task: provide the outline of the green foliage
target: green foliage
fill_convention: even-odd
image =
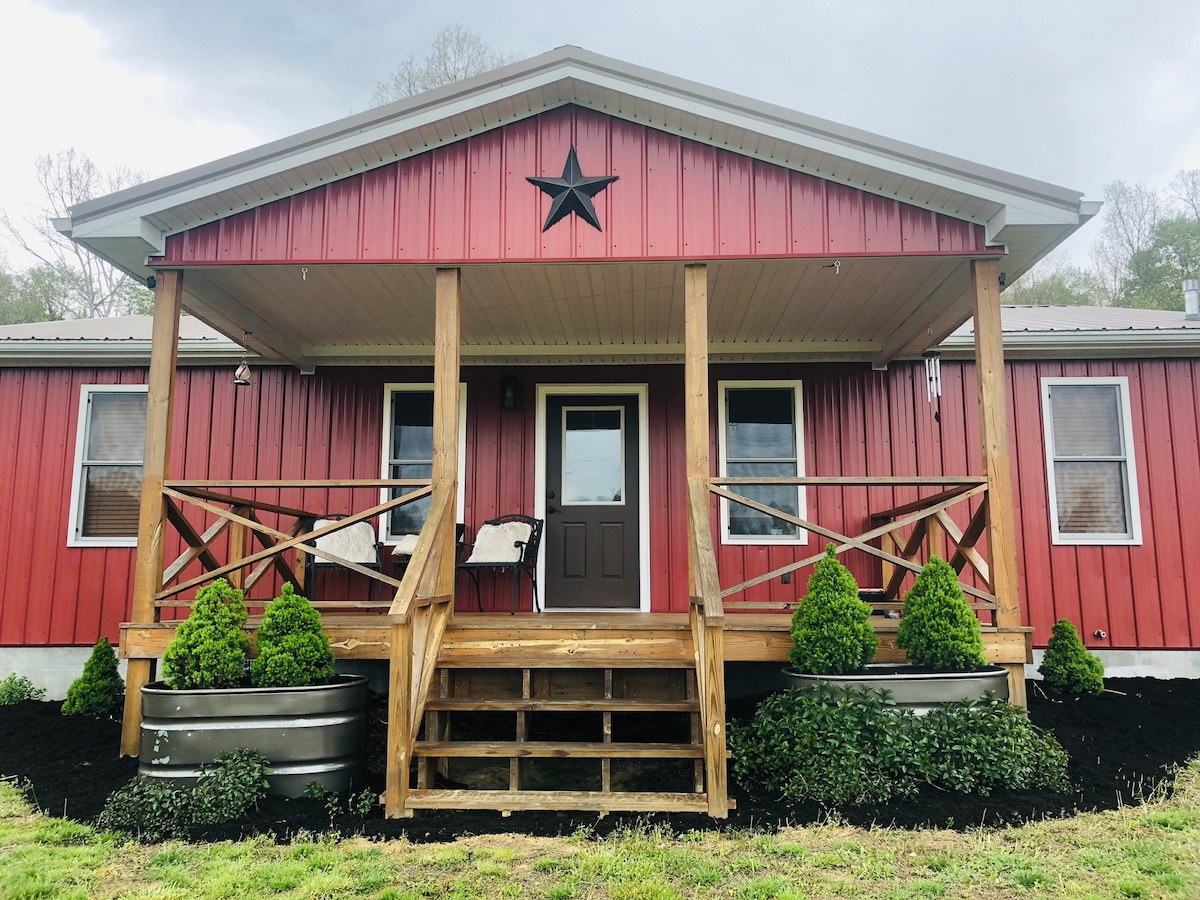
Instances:
[[[258,687],[305,686],[329,678],[333,673],[334,659],[327,636],[322,632],[320,616],[305,597],[295,593],[291,584],[285,583],[280,596],[274,599],[265,611],[257,636],[258,655],[251,665],[251,682]]]
[[[829,543],[824,559],[818,562],[808,583],[808,592],[793,615],[791,633],[794,644],[789,652],[789,659],[795,671],[822,675],[843,674],[862,668],[873,660],[878,640],[869,621],[872,609],[859,598],[858,587],[851,573],[836,559],[836,547]]]
[[[138,778],[111,794],[98,820],[98,827],[127,834],[147,843],[155,843],[172,838],[186,839],[194,825],[216,825],[238,818],[267,794],[269,763],[257,750],[239,749],[219,757],[210,769],[202,766],[200,777],[194,787],[180,787],[168,780],[153,778]]]
[[[192,819],[191,808],[191,791],[159,779],[138,778],[114,792],[108,799],[97,823],[100,828],[124,833],[148,843],[154,843],[173,838],[182,838],[188,835]]]
[[[968,604],[957,582],[957,575],[950,565],[936,556],[932,556],[905,597],[903,611],[898,630],[897,644],[905,650],[912,661],[940,671],[973,671],[987,665],[979,620]]]
[[[798,801],[813,800],[825,806],[834,807],[884,802],[893,797],[911,796],[917,790],[909,725],[914,717],[910,711],[897,708],[879,692],[863,690],[847,691],[820,684],[811,691],[792,690],[770,696],[760,704],[750,726],[729,728],[734,776],[746,789]]]
[[[1038,670],[1043,675],[1046,688],[1055,694],[1098,694],[1104,690],[1103,666],[1099,658],[1089,652],[1081,640],[1073,624],[1068,619],[1060,619],[1053,627],[1043,661]]]
[[[35,687],[29,678],[15,674],[11,674],[0,681],[0,706],[7,705],[14,705],[26,700],[42,700],[45,695],[45,689]]]
[[[751,792],[780,796],[795,801],[815,801],[829,808],[882,802],[914,795],[923,783],[952,792],[988,794],[993,789],[1068,791],[1066,753],[1051,734],[1033,725],[1024,710],[995,699],[941,707],[921,716],[893,705],[881,691],[843,690],[820,684],[813,691],[787,691],[765,699],[749,726],[732,726],[729,731],[734,777]]]
[[[163,681],[171,689],[205,689],[235,687],[243,682],[250,643],[243,629],[247,618],[242,592],[232,587],[223,578],[217,580],[198,591],[191,613],[177,628],[175,637],[166,648],[163,659]]]
[[[229,752],[216,759],[212,769],[202,768],[200,777],[192,792],[192,821],[201,825],[219,824],[240,817],[266,795],[269,785],[267,776],[270,772],[270,764],[266,757],[256,750],[245,748]]]
[[[84,666],[82,675],[72,683],[68,690],[62,709],[63,715],[106,716],[121,710],[124,699],[124,683],[119,674],[116,652],[105,637],[100,637]]]

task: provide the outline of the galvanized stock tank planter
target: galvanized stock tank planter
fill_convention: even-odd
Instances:
[[[990,665],[978,670],[966,672],[945,672],[903,663],[871,663],[858,672],[841,675],[822,675],[800,674],[784,668],[784,674],[790,686],[809,691],[822,682],[840,690],[868,689],[887,692],[898,707],[908,708],[921,715],[940,705],[981,699],[991,693],[998,699],[1009,700],[1008,673],[1002,666]]]
[[[143,708],[138,773],[145,777],[170,779],[185,784],[195,782],[201,765],[209,765],[222,754],[245,746],[259,750],[271,763],[270,794],[297,798],[313,780],[332,791],[342,792],[365,786],[365,756],[367,679],[363,676],[334,676],[327,684],[295,687],[196,689],[172,690],[159,681],[142,687]]]

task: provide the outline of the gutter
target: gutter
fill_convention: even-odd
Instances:
[[[149,365],[151,346],[150,339],[93,340],[81,339],[14,339],[0,341],[0,368],[68,367],[81,365],[145,367]],[[178,362],[182,365],[236,365],[242,358],[242,349],[232,342],[207,340],[203,341],[180,340],[178,348]],[[277,364],[262,360],[252,353],[248,356],[257,366]]]

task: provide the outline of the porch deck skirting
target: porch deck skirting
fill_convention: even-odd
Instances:
[[[532,657],[555,656],[581,667],[600,667],[617,662],[637,660],[639,665],[671,667],[693,663],[692,635],[687,613],[544,613],[492,614],[458,613],[446,629],[437,664],[447,667],[521,667]],[[789,614],[772,613],[729,613],[724,624],[724,661],[729,662],[786,662],[791,643]],[[336,657],[345,659],[390,659],[390,624],[386,615],[325,615],[324,628]],[[122,624],[120,645],[123,658],[158,659],[174,633],[176,623],[166,621],[154,624]],[[987,661],[1007,666],[1029,663],[1028,627],[997,627],[984,625],[982,629]],[[879,636],[878,662],[903,661],[905,653],[895,645],[896,621],[881,618],[874,628]],[[260,620],[252,618],[247,625],[253,634]]]

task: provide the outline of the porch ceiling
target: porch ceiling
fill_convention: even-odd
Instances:
[[[710,339],[713,360],[826,359],[884,361],[934,346],[970,316],[968,260],[943,257],[844,259],[838,272],[828,259],[727,260],[709,263]],[[679,262],[601,262],[573,264],[503,264],[462,267],[463,363],[526,363],[674,361],[681,359],[683,335],[683,268]],[[434,266],[425,265],[235,266],[190,269],[184,277],[186,308],[235,340],[249,331],[248,344],[266,358],[285,360],[299,366],[429,362],[433,353]]]

